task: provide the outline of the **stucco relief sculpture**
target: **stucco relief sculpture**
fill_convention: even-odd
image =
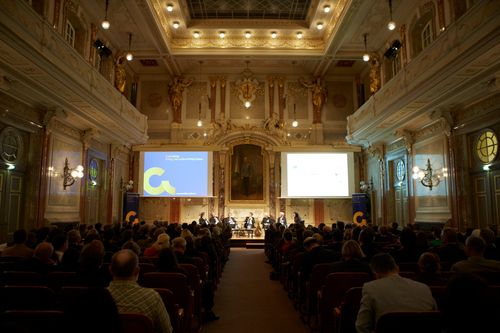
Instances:
[[[371,94],[375,94],[381,87],[380,66],[380,62],[378,58],[379,57],[373,56],[370,61],[370,90]]]
[[[302,85],[312,91],[313,116],[313,124],[321,123],[321,112],[327,97],[327,92],[326,88],[322,85],[320,77],[315,77],[311,83],[302,79],[302,78],[298,80]]]
[[[125,69],[124,64],[126,60],[124,56],[122,55],[121,55],[116,58],[115,65],[115,73],[114,84],[117,89],[118,90],[123,94],[125,90],[126,82],[126,73]]]
[[[181,76],[177,76],[173,78],[173,82],[169,85],[169,89],[168,91],[173,113],[173,122],[178,123],[182,123],[181,116],[183,97],[183,91],[193,83],[193,79],[187,79]]]

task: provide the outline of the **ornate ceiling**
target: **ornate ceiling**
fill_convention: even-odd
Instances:
[[[389,15],[388,0],[157,0],[110,0],[109,19],[111,23],[111,30],[98,32],[107,39],[117,41],[121,50],[128,49],[128,34],[132,33],[132,49],[135,59],[130,65],[136,74],[165,74],[169,75],[199,72],[199,61],[203,60],[204,72],[223,73],[239,73],[248,59],[254,73],[285,73],[298,72],[311,75],[352,75],[361,71],[366,64],[360,60],[364,50],[362,34],[369,33],[368,44],[370,50],[377,51],[383,47],[390,34],[385,27]],[[100,22],[104,14],[105,0],[95,0],[80,3],[94,15],[95,22]],[[404,16],[406,8],[412,8],[416,1],[408,1],[408,6],[401,6],[401,0],[393,0],[394,17]],[[338,66],[339,59],[355,61],[350,67]]]

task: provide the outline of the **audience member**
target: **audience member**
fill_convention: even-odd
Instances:
[[[436,253],[440,258],[440,262],[446,262],[452,265],[457,262],[463,260],[467,258],[464,248],[462,244],[458,242],[457,235],[456,231],[450,228],[445,228],[442,232],[442,245],[431,250]]]
[[[417,240],[415,232],[408,228],[404,228],[401,233],[400,238],[401,248],[391,253],[396,262],[406,263],[407,262],[417,262],[419,258],[420,254],[417,248]]]
[[[121,333],[121,322],[116,304],[109,291],[103,288],[89,288],[77,297],[66,300],[64,311],[66,317],[69,323],[76,323],[71,326],[71,333],[87,333],[91,332],[98,333]]]
[[[500,261],[493,260],[484,258],[484,253],[486,245],[483,239],[479,237],[474,236],[470,236],[466,241],[466,245],[465,249],[468,259],[460,261],[454,264],[451,268],[452,271],[459,273],[479,273],[500,272]]]
[[[347,240],[344,244],[342,248],[342,256],[341,260],[330,265],[329,273],[340,272],[364,272],[368,273],[371,278],[372,274],[371,270],[368,264],[361,260],[364,258],[364,254],[360,246],[356,241],[352,240]]]
[[[145,314],[153,320],[156,333],[172,333],[171,321],[160,296],[154,289],[141,287],[137,283],[139,272],[139,261],[137,256],[132,250],[121,250],[113,255],[110,267],[110,271],[113,277],[113,280],[108,288],[117,306],[120,313],[125,312],[136,312]]]
[[[445,285],[446,281],[442,277],[440,273],[440,260],[438,255],[434,253],[430,252],[424,252],[420,257],[418,262],[419,270],[416,280],[425,284],[429,286],[438,286]]]
[[[496,246],[495,241],[496,241],[496,237],[494,231],[489,228],[482,228],[479,235],[485,242],[485,246],[484,257],[487,259],[496,260],[500,260],[500,252]]]
[[[458,333],[481,332],[494,332],[493,328],[497,326],[498,314],[498,306],[496,309],[493,303],[492,295],[488,293],[488,287],[485,281],[473,274],[458,274],[450,279],[446,287],[445,299],[442,311],[446,328],[442,333]]]
[[[79,263],[76,275],[73,282],[75,284],[93,287],[104,287],[108,286],[111,277],[107,271],[102,268],[103,260],[105,253],[103,243],[99,240],[93,240],[84,246],[79,258]]]
[[[304,240],[303,244],[305,251],[300,268],[301,276],[306,282],[309,278],[315,264],[324,263],[334,262],[339,259],[338,255],[337,255],[332,251],[325,248],[321,246],[316,238],[312,237],[308,237]]]
[[[160,253],[162,249],[170,247],[170,238],[167,233],[162,233],[158,235],[157,239],[154,244],[150,247],[145,249],[144,252],[144,256],[149,257],[157,257]]]
[[[29,258],[33,256],[33,250],[25,244],[27,238],[27,234],[26,230],[22,229],[17,229],[19,230],[14,231],[13,236],[14,244],[6,248],[2,251],[1,256],[5,257],[9,256],[12,257],[16,257]]]
[[[375,233],[372,228],[369,227],[362,230],[359,236],[359,242],[362,250],[365,256],[365,260],[369,262],[374,255],[380,252],[377,247],[374,243]]]
[[[19,263],[20,270],[39,272],[37,273],[46,274],[49,272],[54,270],[56,263],[52,258],[53,257],[54,249],[51,243],[47,242],[43,242],[38,244],[34,251],[33,256]]]
[[[428,311],[437,310],[437,305],[428,286],[424,284],[400,276],[398,267],[395,262],[392,256],[386,253],[381,253],[374,256],[370,264],[372,270],[377,280],[365,283],[362,290],[362,298],[356,322],[356,328],[358,333],[368,333],[374,330],[377,322],[381,315],[387,312],[402,311]]]

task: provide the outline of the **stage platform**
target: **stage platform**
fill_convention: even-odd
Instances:
[[[231,247],[245,248],[260,249],[264,249],[264,238],[262,237],[258,238],[238,237],[235,237],[231,238]]]

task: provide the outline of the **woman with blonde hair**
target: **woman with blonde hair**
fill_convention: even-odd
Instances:
[[[162,249],[171,247],[170,246],[170,239],[169,235],[165,233],[162,233],[158,235],[157,239],[154,244],[150,247],[149,247],[144,250],[144,256],[149,257],[158,257]]]
[[[357,241],[353,240],[348,240],[343,243],[342,249],[342,257],[340,261],[331,264],[329,272],[331,273],[338,272],[363,272],[368,273],[369,276],[372,277],[372,273],[368,263],[364,260],[365,256],[360,246]]]

